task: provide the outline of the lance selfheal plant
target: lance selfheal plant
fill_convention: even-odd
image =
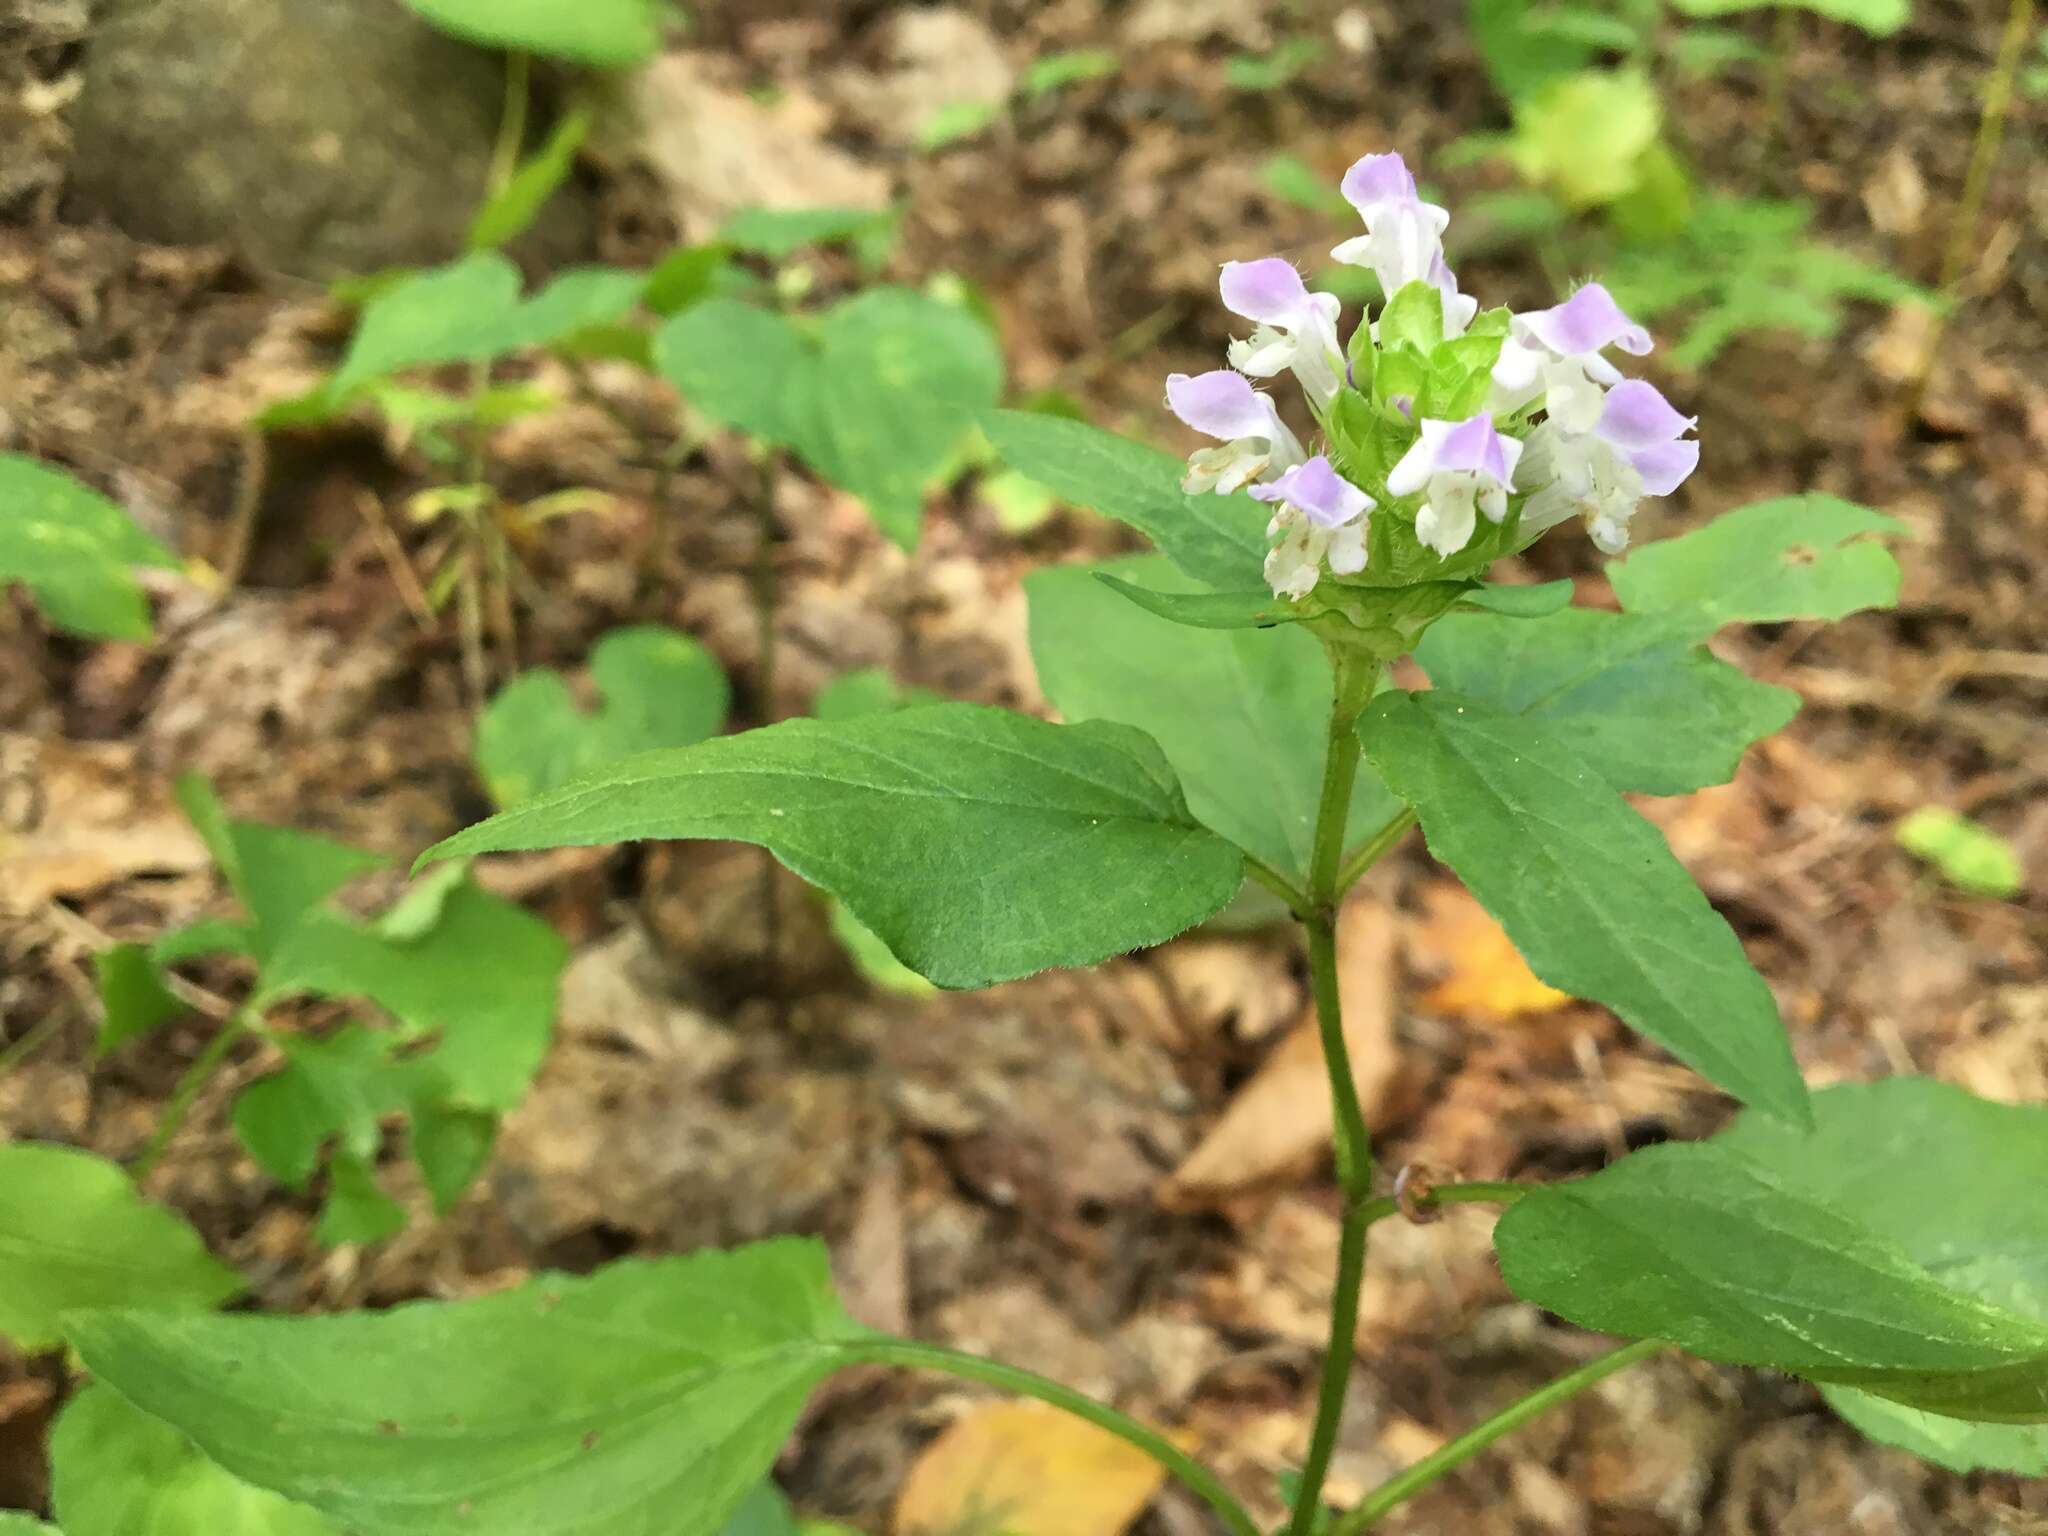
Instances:
[[[1232,352],[1239,368],[1168,381],[1172,411],[1219,444],[1181,462],[1070,419],[995,410],[982,426],[1014,468],[1149,535],[1160,552],[1098,568],[1056,565],[1028,577],[1032,659],[1061,722],[959,703],[787,723],[623,760],[531,798],[431,849],[426,858],[656,837],[751,840],[833,895],[899,959],[940,987],[973,988],[1169,941],[1259,884],[1300,923],[1331,1095],[1341,1226],[1327,1350],[1283,1524],[1288,1536],[1354,1536],[1542,1410],[1666,1350],[1808,1378],[1862,1431],[1958,1466],[2048,1471],[2048,1114],[1918,1079],[1807,1090],[1771,994],[1734,933],[1628,798],[1725,783],[1748,745],[1786,723],[1795,700],[1716,659],[1704,646],[1723,625],[1837,617],[1896,601],[1891,518],[1821,495],[1756,504],[1606,567],[1618,608],[1572,607],[1572,584],[1491,586],[1489,565],[1575,514],[1618,549],[1639,498],[1673,490],[1697,460],[1690,420],[1604,358],[1648,342],[1593,288],[1535,315],[1465,312],[1438,249],[1443,227],[1396,156],[1368,156],[1346,181],[1369,226],[1360,255],[1397,280],[1334,365],[1331,311],[1269,262],[1226,269],[1230,304],[1265,328]],[[314,1507],[306,1519],[367,1536],[509,1529],[531,1536],[714,1536],[770,1470],[810,1391],[838,1369],[877,1364],[936,1370],[1057,1405],[1153,1456],[1209,1507],[1211,1530],[1263,1536],[1271,1484],[1231,1482],[1166,1432],[1028,1369],[864,1328],[838,1304],[822,1244],[795,1238],[547,1277],[496,1295],[295,1322],[204,1314],[225,1288],[202,1273],[185,1308],[119,1309],[135,1266],[91,1280],[98,1309],[49,1306],[34,1264],[76,1263],[80,1200],[15,1201],[0,1147],[0,1327],[67,1342],[128,1410],[218,1472]],[[1601,1006],[1746,1108],[1711,1141],[1652,1147],[1567,1183],[1381,1176],[1348,1059],[1338,980],[1337,911],[1347,892],[1419,824],[1431,854],[1461,877],[1547,983]],[[1506,1287],[1552,1316],[1623,1341],[1467,1430],[1337,1514],[1323,1500],[1354,1359],[1372,1229],[1460,1204],[1505,1208],[1492,1233]],[[1319,442],[1311,453],[1251,378],[1299,378]],[[132,1200],[115,1175],[90,1192],[101,1207]],[[1396,686],[1391,664],[1407,657],[1432,687]],[[41,1250],[13,1228],[51,1227]]]

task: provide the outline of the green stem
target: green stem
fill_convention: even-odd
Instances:
[[[1299,918],[1304,917],[1309,905],[1306,894],[1284,876],[1259,860],[1246,856],[1245,866],[1248,877],[1269,890],[1288,906],[1289,910]]]
[[[1376,663],[1347,648],[1331,646],[1330,655],[1335,678],[1322,788],[1311,852],[1309,894],[1313,902],[1333,909],[1343,893],[1339,878],[1342,871],[1344,842],[1361,749],[1355,728],[1358,717],[1378,683],[1380,669]]]
[[[524,142],[529,100],[530,56],[523,52],[515,51],[507,55],[504,94],[498,131],[489,165],[487,188],[487,200],[502,191],[517,168],[518,157]]]
[[[517,670],[517,623],[510,590],[510,551],[495,495],[486,485],[489,433],[481,418],[482,398],[490,385],[491,360],[479,359],[469,369],[466,482],[486,488],[486,499],[472,526],[479,554],[479,579],[486,592],[482,601],[502,654],[498,661],[505,676]],[[487,199],[495,199],[513,177],[524,142],[529,103],[530,58],[517,50],[507,56],[504,94],[499,127],[488,170]],[[474,670],[481,671],[480,655]]]
[[[1159,1432],[1084,1393],[1024,1369],[940,1346],[912,1340],[884,1338],[851,1346],[848,1353],[856,1360],[942,1372],[1042,1401],[1082,1419],[1136,1447],[1172,1474],[1216,1512],[1233,1536],[1261,1536],[1257,1525],[1220,1479]]]
[[[1417,816],[1412,807],[1405,807],[1356,849],[1346,860],[1338,876],[1337,889],[1340,896],[1351,888],[1363,874],[1394,848],[1416,824]]]
[[[1600,1381],[1669,1347],[1660,1340],[1642,1340],[1614,1349],[1520,1399],[1381,1485],[1330,1527],[1329,1536],[1353,1536],[1374,1526],[1389,1511],[1522,1425],[1551,1408],[1583,1392]]]
[[[16,1040],[0,1050],[0,1076],[4,1076],[30,1057],[55,1038],[62,1026],[63,1016],[57,1012],[51,1012]]]
[[[152,1134],[129,1170],[132,1177],[138,1184],[160,1161],[206,1083],[231,1051],[246,1027],[240,1017],[227,1019],[204,1049],[180,1077]]]
[[[1378,682],[1380,665],[1352,650],[1331,647],[1334,686],[1321,797],[1313,840],[1309,884],[1310,910],[1305,919],[1311,976],[1320,1036],[1333,1103],[1337,1175],[1345,1201],[1329,1333],[1310,1444],[1288,1530],[1290,1536],[1306,1536],[1312,1531],[1336,1443],[1352,1364],[1370,1221],[1367,1215],[1372,1177],[1372,1145],[1357,1092],[1343,1029],[1336,952],[1336,909],[1343,892],[1344,841],[1361,749],[1355,729],[1359,715]]]
[[[1967,265],[1983,203],[2001,144],[2015,80],[2034,17],[2035,0],[2011,0],[2008,16],[1990,79],[1986,84],[1983,108],[1960,202],[1947,242],[1938,282],[1938,296],[1943,302],[1931,321],[1911,393],[1912,412],[1917,416],[1935,365],[1951,299]]]

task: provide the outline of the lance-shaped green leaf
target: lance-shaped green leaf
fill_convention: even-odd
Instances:
[[[1181,626],[1209,629],[1264,628],[1301,621],[1308,614],[1302,607],[1263,588],[1237,592],[1158,590],[1103,573],[1098,578],[1113,591],[1148,612]]]
[[[1670,633],[1661,620],[1573,607],[1536,620],[1456,612],[1432,627],[1419,644],[1416,655],[1436,685],[1548,724],[1568,737],[1616,790],[1679,794],[1729,779],[1750,743],[1785,726],[1798,710],[1797,694],[1760,683],[1710,655],[1692,635]]]
[[[1195,818],[1299,885],[1306,882],[1322,775],[1320,742],[1327,728],[1334,682],[1322,646],[1300,629],[1197,631],[1147,612],[1106,587],[1096,572],[1110,570],[1151,590],[1193,588],[1158,555],[1095,566],[1049,566],[1027,577],[1030,646],[1041,688],[1068,721],[1112,720],[1147,732],[1172,762]],[[1351,812],[1351,836],[1361,837],[1388,823],[1401,807],[1371,771],[1362,769]]]
[[[176,1309],[211,1308],[243,1289],[238,1275],[210,1256],[196,1233],[176,1213],[144,1201],[120,1167],[70,1148],[30,1143],[0,1145],[0,1335],[24,1352],[38,1352],[60,1341],[59,1313],[73,1308],[99,1306]]]
[[[63,1536],[58,1527],[46,1523],[19,1511],[0,1511],[0,1536]]]
[[[175,568],[178,562],[169,550],[138,527],[121,507],[68,476],[22,455],[0,453],[0,584],[19,582],[26,586],[53,625],[87,635],[135,641],[148,641],[152,632],[148,608],[132,572],[138,566]]]
[[[1701,644],[1727,623],[1827,619],[1897,602],[1899,566],[1877,537],[1902,531],[1897,521],[1833,497],[1775,499],[1733,512],[1692,533],[1649,545],[1607,568],[1624,613],[1568,608],[1547,617],[1511,619],[1498,613],[1455,613],[1433,626],[1416,651],[1436,685],[1556,724],[1617,789],[1673,795],[1727,780],[1750,743],[1785,726],[1798,706],[1796,694],[1756,682],[1711,656]]]
[[[1809,1136],[1758,1116],[1745,1116],[1714,1141],[1893,1242],[1943,1284],[2036,1320],[2048,1322],[2048,1107],[1996,1103],[1931,1079],[1904,1078],[1827,1088],[1813,1096],[1817,1127]],[[1852,1389],[1829,1387],[1826,1394],[1834,1407],[1864,1432],[1962,1472],[1990,1468],[2048,1476],[2048,1425],[1984,1425],[1909,1408]]]
[[[68,1536],[337,1536],[337,1528],[318,1512],[241,1481],[207,1459],[180,1431],[139,1411],[106,1385],[93,1383],[74,1396],[59,1415],[50,1434],[51,1494],[54,1511]]]
[[[1504,1275],[1515,1293],[1586,1327],[1627,1336],[1666,1339],[1708,1359],[1780,1370],[1938,1413],[2009,1423],[2048,1423],[2048,1324],[1986,1301],[1917,1263],[1896,1242],[1805,1189],[1803,1179],[1717,1143],[1664,1145],[1631,1155],[1596,1176],[1529,1194],[1503,1217],[1494,1234]]]
[[[1903,26],[1911,14],[1910,0],[1673,0],[1674,10],[1691,17],[1718,17],[1770,9],[1791,9],[1806,10],[1827,18],[1852,24],[1876,36],[1889,36]]]
[[[412,9],[437,28],[486,46],[614,68],[641,63],[653,55],[661,40],[658,0],[507,0],[405,0]]]
[[[1134,526],[1187,575],[1217,591],[1248,591],[1258,582],[1266,550],[1264,531],[1270,513],[1247,495],[1186,495],[1179,486],[1186,466],[1171,455],[1080,422],[1034,412],[1003,410],[986,413],[981,426],[1006,463],[1051,490],[1062,499]]]
[[[479,722],[475,751],[479,771],[497,804],[508,805],[568,781],[581,772],[644,750],[691,745],[715,733],[724,724],[730,690],[723,669],[704,647],[685,633],[651,624],[616,630],[605,635],[591,655],[589,671],[602,699],[597,712],[579,711],[561,674],[542,668],[523,673],[494,695]]]
[[[314,1507],[356,1536],[440,1536],[463,1531],[517,1531],[523,1536],[711,1536],[767,1472],[809,1392],[833,1370],[857,1360],[869,1335],[846,1317],[832,1293],[824,1247],[812,1240],[780,1239],[731,1252],[616,1264],[586,1279],[549,1275],[501,1295],[315,1318],[167,1317],[115,1311],[71,1319],[71,1339],[92,1372],[145,1412],[172,1424],[233,1475]]]
[[[1671,853],[1662,836],[1547,724],[1441,690],[1419,695],[1388,693],[1369,705],[1358,724],[1366,755],[1396,795],[1416,809],[1432,854],[1452,868],[1507,932],[1538,977],[1568,993],[1606,1004],[1627,1022],[1736,1097],[1800,1122],[1807,1116],[1805,1091],[1771,993],[1748,961],[1737,938]]]
[[[1868,608],[1896,606],[1900,581],[1899,564],[1880,539],[1907,531],[1898,520],[1834,496],[1812,494],[1769,500],[1730,512],[1681,538],[1650,542],[1607,569],[1609,580],[1626,611],[1659,614],[1703,637],[1735,622],[1764,623],[1802,618],[1834,620]]]
[[[585,111],[573,111],[562,116],[542,148],[514,171],[501,189],[485,202],[473,222],[467,240],[472,249],[500,247],[512,240],[530,226],[542,208],[569,175],[576,153],[589,131],[590,117]]]
[[[1167,761],[1151,741],[1133,730],[1102,724],[1057,726],[995,709],[948,704],[838,722],[797,720],[675,751],[646,754],[510,809],[437,845],[426,857],[667,837],[733,839],[766,846],[795,873],[837,896],[910,967],[943,987],[972,988],[1058,966],[1079,966],[1171,938],[1222,907],[1243,877],[1240,855],[1193,819]]]
[[[2016,896],[2025,886],[2025,868],[2012,844],[1984,825],[1951,809],[1938,806],[1924,806],[1907,815],[1894,830],[1895,841],[1908,852],[1932,864],[1949,882],[1972,894],[2002,898]]]

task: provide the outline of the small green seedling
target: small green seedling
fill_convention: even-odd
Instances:
[[[2024,889],[2025,872],[2011,843],[1980,823],[1945,807],[1925,806],[1905,817],[1895,828],[1894,837],[1901,848],[1932,866],[1948,882],[1968,894],[2004,899],[2016,897]]]
[[[21,583],[53,626],[84,635],[107,639],[148,640],[152,633],[148,605],[133,573],[137,567],[177,568],[179,561],[162,543],[140,529],[121,507],[64,473],[19,454],[0,453],[0,584]]]
[[[254,968],[253,981],[182,1080],[137,1164],[144,1171],[161,1157],[206,1083],[236,1048],[257,1043],[271,1048],[277,1065],[238,1092],[230,1117],[243,1146],[278,1182],[303,1193],[325,1169],[328,1181],[317,1235],[328,1243],[377,1241],[405,1225],[405,1210],[379,1186],[377,1166],[388,1119],[407,1121],[413,1157],[435,1208],[449,1210],[487,1159],[499,1118],[521,1101],[547,1049],[565,947],[546,924],[474,885],[458,865],[434,872],[376,920],[362,921],[336,911],[329,900],[342,886],[384,864],[379,857],[309,834],[229,818],[203,780],[190,776],[179,783],[179,798],[245,912],[239,919],[202,921],[166,934],[149,946],[119,945],[99,956],[102,1053],[124,1048],[188,1012],[166,983],[167,968],[212,954],[237,956]],[[345,1021],[314,1034],[286,1028],[276,1016],[311,999],[330,1001]],[[474,964],[483,952],[498,956],[488,968]]]

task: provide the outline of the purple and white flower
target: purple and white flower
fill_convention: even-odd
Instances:
[[[1537,533],[1578,514],[1598,548],[1615,555],[1627,547],[1630,521],[1643,497],[1668,495],[1687,479],[1699,463],[1699,443],[1685,436],[1698,419],[1680,414],[1651,383],[1627,379],[1606,392],[1601,414],[1590,432],[1568,433],[1552,420],[1538,425],[1530,437],[1517,480],[1530,493],[1523,509],[1523,528]]]
[[[1271,397],[1255,389],[1240,373],[1220,368],[1194,377],[1173,373],[1166,382],[1166,402],[1176,416],[1194,430],[1221,441],[1220,447],[1201,449],[1191,456],[1182,488],[1191,495],[1211,490],[1228,495],[1255,481],[1274,477],[1301,463],[1306,455],[1299,441],[1282,420]]]
[[[1324,564],[1336,574],[1356,574],[1367,565],[1367,518],[1376,503],[1366,493],[1337,474],[1327,457],[1319,454],[1268,483],[1252,487],[1250,494],[1258,500],[1279,504],[1268,528],[1268,537],[1278,539],[1266,557],[1263,570],[1276,595],[1299,600],[1315,588]]]
[[[1332,250],[1333,259],[1373,270],[1387,299],[1413,281],[1429,282],[1442,293],[1446,335],[1461,335],[1477,311],[1477,301],[1460,293],[1455,276],[1444,259],[1441,240],[1450,216],[1442,207],[1422,201],[1413,177],[1399,153],[1368,155],[1356,162],[1344,177],[1341,190],[1367,225],[1367,234],[1342,242]]]
[[[1648,331],[1632,322],[1602,285],[1590,282],[1558,306],[1514,317],[1493,373],[1492,410],[1514,412],[1540,397],[1550,420],[1567,433],[1589,432],[1601,418],[1603,391],[1623,380],[1619,371],[1601,354],[1611,345],[1638,357],[1653,349]]]
[[[1333,294],[1310,292],[1295,267],[1283,258],[1271,257],[1249,262],[1230,262],[1223,265],[1219,286],[1224,305],[1234,313],[1256,323],[1250,339],[1232,341],[1228,356],[1232,366],[1252,378],[1269,378],[1291,369],[1318,413],[1328,408],[1338,392],[1346,362],[1336,328],[1342,302]]]
[[[1486,409],[1461,421],[1429,418],[1433,393],[1417,397],[1389,370],[1366,373],[1364,410],[1344,420],[1343,431],[1400,431],[1414,421],[1420,434],[1385,478],[1352,483],[1288,428],[1273,400],[1251,382],[1293,373],[1323,430],[1336,425],[1331,413],[1351,380],[1335,296],[1311,292],[1292,263],[1271,257],[1224,264],[1218,286],[1228,309],[1254,323],[1250,337],[1229,344],[1230,369],[1167,379],[1167,404],[1182,421],[1218,442],[1191,455],[1182,485],[1187,492],[1249,493],[1272,506],[1265,572],[1276,594],[1297,599],[1313,592],[1324,571],[1352,577],[1366,568],[1368,517],[1379,500],[1401,499],[1402,517],[1382,534],[1405,541],[1409,506],[1418,543],[1446,560],[1471,547],[1481,514],[1498,526],[1519,506],[1518,530],[1533,536],[1571,517],[1581,517],[1601,550],[1624,549],[1640,501],[1672,492],[1693,472],[1700,456],[1692,418],[1681,416],[1652,385],[1625,378],[1608,354],[1647,355],[1653,343],[1601,284],[1588,284],[1550,308],[1510,317],[1491,376]],[[1462,293],[1442,249],[1449,214],[1423,198],[1402,157],[1368,154],[1350,167],[1341,188],[1364,222],[1365,233],[1336,247],[1335,258],[1373,270],[1388,302],[1412,284],[1425,283],[1441,297],[1446,339],[1467,335],[1479,304]],[[1368,313],[1352,346],[1378,348],[1380,321]]]
[[[1460,422],[1425,419],[1420,423],[1421,435],[1389,473],[1386,487],[1393,496],[1424,495],[1415,526],[1418,539],[1445,559],[1464,549],[1476,528],[1475,508],[1497,524],[1505,519],[1516,466],[1524,450],[1522,442],[1500,435],[1489,414],[1481,413]]]

